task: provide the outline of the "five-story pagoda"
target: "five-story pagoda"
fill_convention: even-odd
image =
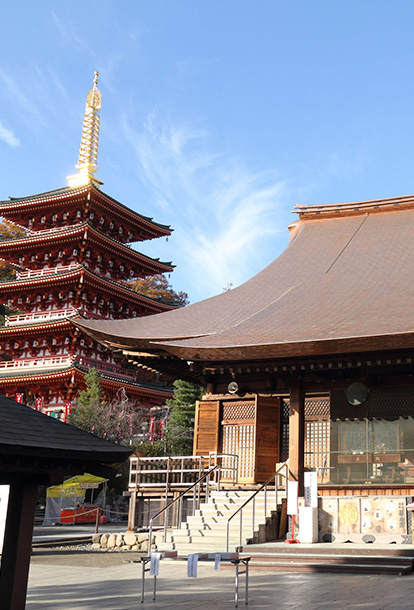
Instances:
[[[100,188],[102,184],[96,177],[101,94],[97,87],[97,72],[87,98],[77,174],[68,178],[68,187],[27,197],[0,202],[0,216],[24,229],[25,235],[18,239],[0,241],[0,257],[16,269],[16,279],[0,283],[0,303],[20,313],[5,317],[5,326],[0,328],[0,352],[5,359],[0,362],[0,392],[52,414],[64,413],[83,385],[84,375],[92,365],[102,374],[102,383],[106,396],[110,398],[123,386],[128,396],[142,405],[162,405],[171,394],[171,390],[157,380],[151,370],[131,371],[110,352],[73,327],[70,319],[79,316],[92,319],[106,318],[114,319],[149,315],[169,310],[172,306],[139,294],[128,286],[127,281],[172,271],[172,265],[144,255],[131,248],[130,243],[170,235],[171,229],[133,211],[106,194]]]

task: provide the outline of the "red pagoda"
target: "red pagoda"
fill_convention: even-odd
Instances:
[[[102,191],[100,181],[96,179],[101,94],[97,87],[97,72],[87,99],[77,174],[68,178],[68,187],[23,198],[14,198],[0,202],[0,216],[25,229],[25,236],[18,239],[0,241],[0,257],[16,269],[16,279],[0,283],[0,301],[10,309],[19,311],[18,315],[6,316],[5,326],[0,328],[0,351],[5,359],[0,362],[0,392],[62,419],[84,384],[83,378],[90,367],[96,367],[102,375],[102,386],[109,399],[123,386],[129,398],[145,406],[162,405],[172,394],[172,390],[159,380],[151,369],[129,370],[126,361],[115,360],[112,353],[78,330],[70,322],[76,316],[88,319],[111,319],[145,316],[173,309],[171,305],[141,295],[129,287],[127,281],[172,271],[172,265],[144,255],[131,248],[130,243],[171,235],[171,229],[133,211]]]

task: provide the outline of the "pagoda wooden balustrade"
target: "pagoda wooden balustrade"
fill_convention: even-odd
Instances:
[[[69,356],[46,357],[38,358],[31,358],[25,359],[21,358],[17,360],[5,361],[0,361],[0,372],[8,372],[12,369],[16,369],[25,368],[26,370],[43,368],[45,369],[59,367],[65,367],[70,365],[75,361],[75,357],[71,355]]]
[[[16,279],[20,280],[25,279],[32,277],[41,277],[47,275],[56,274],[61,272],[70,271],[79,266],[76,262],[75,264],[63,266],[59,266],[47,268],[39,269],[30,269],[22,271],[16,271]]]
[[[27,235],[31,237],[32,236],[42,235],[50,233],[56,233],[56,232],[61,230],[61,227],[52,227],[52,228],[36,230],[32,229],[27,229]],[[67,229],[71,227],[76,228],[77,228],[77,225],[65,225],[63,228]]]
[[[130,380],[135,378],[135,371],[129,371],[122,368],[121,366],[109,363],[101,362],[91,358],[79,357],[72,355],[64,356],[53,356],[38,358],[20,358],[15,360],[5,361],[0,361],[0,372],[10,371],[10,369],[20,368],[31,369],[64,367],[69,366],[74,363],[87,368],[94,367],[103,374],[113,373],[118,377],[123,377]]]
[[[46,312],[39,312],[28,314],[22,314],[9,316],[5,316],[5,326],[20,325],[20,324],[29,323],[44,322],[50,320],[60,319],[75,315],[75,314],[79,313],[77,309],[73,308],[67,308],[65,309],[53,310]]]

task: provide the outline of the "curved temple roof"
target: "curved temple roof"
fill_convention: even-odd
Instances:
[[[414,273],[414,196],[392,199],[323,206],[296,206],[299,219],[291,227],[291,240],[286,250],[264,270],[239,287],[214,297],[175,311],[163,313],[147,318],[89,322],[77,321],[77,325],[97,339],[128,349],[162,350],[187,360],[234,360],[287,357],[359,351],[367,349],[414,347],[414,285],[411,279]]]

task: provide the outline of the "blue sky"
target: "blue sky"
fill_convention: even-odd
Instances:
[[[97,69],[102,99],[98,178],[104,182],[103,190],[139,212],[175,228],[172,238],[140,244],[139,250],[177,265],[170,279],[175,289],[188,291],[192,302],[217,294],[232,283],[234,287],[262,269],[284,250],[288,236],[287,226],[294,218],[290,211],[296,203],[317,204],[413,194],[414,141],[414,3],[409,1],[351,0],[343,2],[328,0],[99,0],[40,1],[2,2],[2,34],[0,41],[0,198],[29,195],[64,186],[77,161],[86,95]]]

